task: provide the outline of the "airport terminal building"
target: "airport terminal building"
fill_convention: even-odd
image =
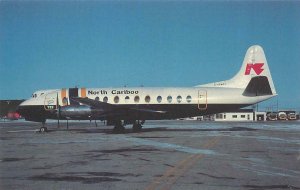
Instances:
[[[240,122],[267,121],[286,121],[299,120],[299,114],[296,113],[296,111],[289,110],[273,112],[259,111],[255,111],[252,109],[241,109],[231,112],[227,112],[209,115],[205,116],[201,116],[189,118],[186,119],[189,120],[195,120],[208,121],[229,122],[234,122],[236,121]]]
[[[266,121],[266,112],[253,112],[253,110],[251,109],[245,109],[237,111],[233,112],[230,112],[215,114],[214,119],[216,121]]]

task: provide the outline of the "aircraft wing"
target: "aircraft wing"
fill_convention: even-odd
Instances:
[[[73,98],[69,98],[77,102],[82,104],[87,105],[94,108],[100,108],[107,111],[110,110],[117,109],[118,106],[104,102],[98,101],[92,99],[86,98],[88,97],[83,98],[77,97],[71,97]]]
[[[104,115],[117,116],[124,115],[129,113],[136,114],[164,114],[168,112],[161,110],[157,110],[147,109],[136,107],[121,107],[120,105],[116,105],[108,103],[95,100],[87,98],[88,97],[83,98],[77,97],[72,97],[71,99],[79,103],[90,106],[91,107],[100,109],[104,110],[103,116]]]
[[[148,113],[146,112],[151,113],[158,113],[163,114],[168,112],[164,111],[154,110],[148,109],[144,109],[134,108],[130,108],[130,110],[132,110],[141,112],[145,112]]]

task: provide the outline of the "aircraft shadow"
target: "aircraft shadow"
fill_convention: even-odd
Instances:
[[[80,133],[95,133],[114,134],[122,134],[141,133],[161,132],[215,132],[213,131],[221,132],[225,132],[244,131],[255,131],[259,129],[248,128],[246,127],[240,127],[222,128],[202,129],[189,128],[183,129],[181,127],[181,129],[162,127],[158,127],[156,128],[144,128],[140,131],[138,132],[134,131],[130,128],[126,128],[125,131],[121,132],[116,132],[111,129],[106,128],[106,129],[97,128],[89,129],[88,128],[82,129],[73,129],[75,128],[69,129],[65,129],[67,128],[61,129],[53,129],[49,130],[49,132],[60,131],[70,131]]]

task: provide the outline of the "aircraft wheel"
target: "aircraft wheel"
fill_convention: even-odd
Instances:
[[[124,133],[125,129],[124,125],[122,125],[121,121],[116,123],[114,128],[113,131],[115,133]]]
[[[123,126],[115,126],[113,130],[114,133],[124,133],[125,131],[125,127]]]
[[[134,132],[138,132],[141,131],[142,127],[142,125],[140,124],[135,123],[134,125],[133,123],[133,128],[132,128]]]
[[[48,132],[47,127],[41,127],[40,130],[40,132],[47,132],[47,130]]]

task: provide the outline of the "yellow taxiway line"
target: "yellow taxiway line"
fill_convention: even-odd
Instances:
[[[196,162],[200,160],[204,157],[204,154],[195,154],[189,156],[177,163],[174,167],[167,169],[163,175],[154,179],[145,189],[146,190],[151,190],[158,189],[165,190],[169,190],[179,177],[185,174]],[[208,141],[208,142],[202,147],[206,149],[211,148],[216,145],[219,141],[221,137],[219,136]]]

